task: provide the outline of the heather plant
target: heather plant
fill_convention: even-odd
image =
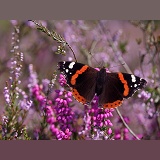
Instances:
[[[2,95],[0,95],[2,100],[0,103],[1,108],[0,133],[0,139],[5,140],[21,139],[26,140],[34,139],[39,140],[45,139],[52,140],[130,140],[153,139],[160,139],[160,120],[159,116],[160,106],[160,59],[159,46],[160,42],[159,33],[160,29],[159,25],[159,21],[109,21],[105,20],[93,21],[74,20],[56,21],[52,20],[46,21],[36,21],[32,20],[28,21],[21,21],[13,20],[9,22],[0,22],[2,26],[7,24],[8,30],[1,33],[2,37],[0,45],[1,58],[0,67],[1,81],[0,88]],[[103,66],[107,67],[107,72],[118,71],[128,72],[144,78],[147,82],[147,86],[142,90],[138,91],[132,98],[125,100],[122,106],[114,109],[107,109],[101,108],[98,104],[98,97],[95,96],[91,103],[83,105],[76,101],[73,97],[64,75],[59,72],[57,68],[57,63],[62,60],[69,61],[77,61],[91,66],[95,68]],[[3,46],[4,40],[8,41]]]
[[[32,104],[32,100],[29,100],[29,98],[27,94],[23,90],[19,88],[20,82],[21,84],[20,78],[22,67],[23,57],[23,53],[20,51],[19,46],[19,28],[15,26],[15,30],[12,34],[12,48],[10,52],[11,52],[12,56],[10,63],[11,64],[10,69],[10,76],[8,80],[6,81],[6,85],[4,88],[4,95],[6,104],[5,107],[5,111],[3,115],[2,114],[1,131],[1,139],[7,140],[20,139],[30,139],[27,135],[25,126],[23,124],[27,115],[27,111],[28,111]]]

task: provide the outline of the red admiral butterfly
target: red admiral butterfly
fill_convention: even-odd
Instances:
[[[75,62],[63,61],[65,62],[60,62],[58,63],[59,69],[65,76],[67,81],[67,84],[70,86],[72,93],[76,100],[84,104],[91,102],[94,96],[97,95],[99,98],[98,103],[104,107],[102,108],[113,108],[117,107],[121,105],[123,101],[123,98],[128,98],[132,96],[138,89],[142,89],[146,85],[147,81],[143,79],[132,74],[118,72],[116,73],[107,73],[105,68],[101,68],[100,71],[97,70],[87,65]]]

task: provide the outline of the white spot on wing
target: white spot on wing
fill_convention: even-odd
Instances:
[[[67,74],[69,71],[68,69],[65,70]]]
[[[134,84],[134,87],[137,87],[137,84]]]
[[[69,64],[69,68],[72,69],[75,63],[76,62],[72,62]]]
[[[136,82],[136,78],[133,74],[132,76],[131,74],[132,82]]]

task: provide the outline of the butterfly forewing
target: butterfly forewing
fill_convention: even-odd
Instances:
[[[132,96],[137,90],[144,88],[147,82],[145,82],[147,81],[139,77],[132,74],[123,73],[123,78],[126,82],[126,85],[128,89],[129,90],[127,95],[124,95],[124,98],[128,98]]]
[[[93,68],[86,65],[80,63],[70,62],[59,62],[59,69],[66,77],[68,85],[70,86],[74,97],[75,97],[76,100],[84,104],[90,102],[93,98],[95,94],[96,78],[97,73],[98,71]]]
[[[73,86],[75,86],[71,84],[71,80],[72,76],[76,73],[76,71],[81,69],[84,65],[84,64],[72,62],[66,61],[62,61],[64,62],[59,62],[58,65],[60,71],[64,74],[67,81],[67,83],[70,87]]]

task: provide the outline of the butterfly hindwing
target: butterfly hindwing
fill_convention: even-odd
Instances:
[[[123,85],[118,78],[118,74],[116,73],[106,73],[106,75],[105,82],[103,86],[103,90],[100,96],[99,97],[99,104],[103,106],[105,108],[114,108],[122,104],[123,98],[124,87]]]

